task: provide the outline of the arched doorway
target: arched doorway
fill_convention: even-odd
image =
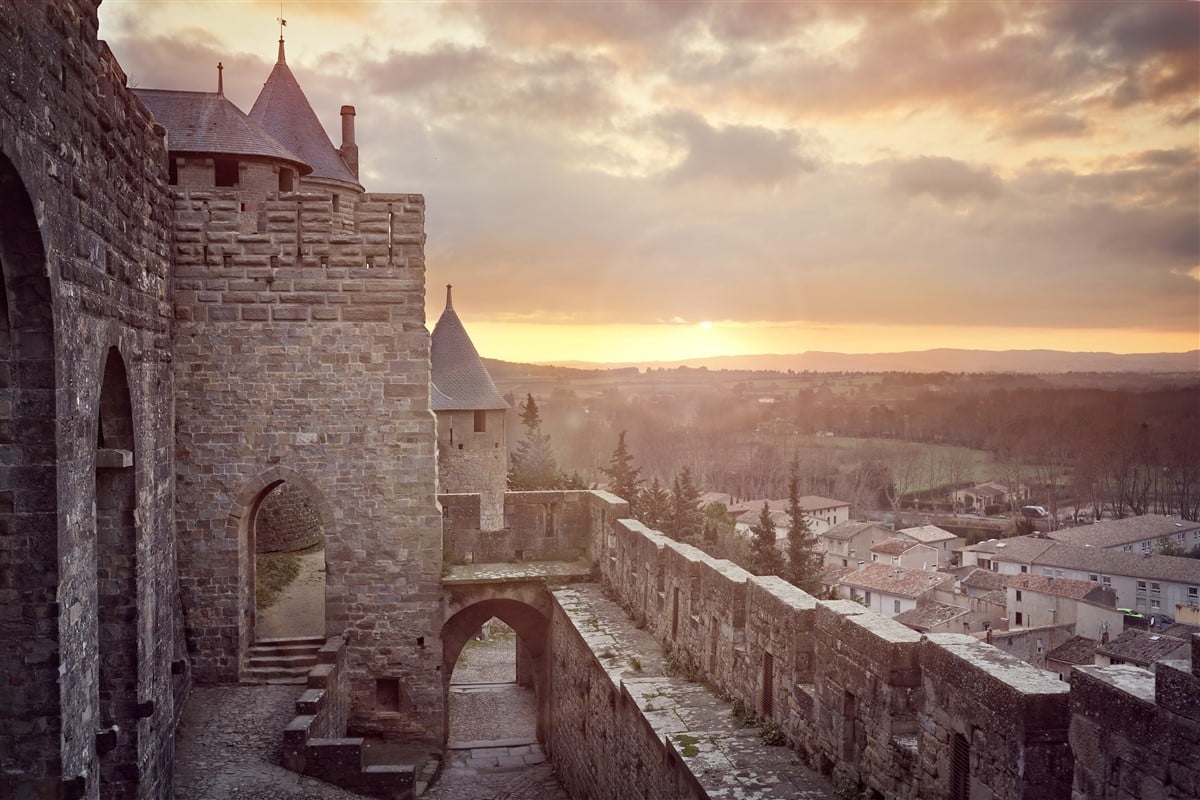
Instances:
[[[110,798],[136,797],[138,783],[138,698],[139,652],[138,645],[139,613],[137,575],[136,489],[134,463],[134,426],[128,380],[124,362],[116,347],[111,347],[106,354],[98,413],[95,474],[95,508],[99,719],[101,732],[97,737],[101,797]]]
[[[317,509],[298,485],[284,481],[274,486],[259,504],[251,524],[255,551],[256,640],[325,636],[325,580],[326,566],[323,521]]]
[[[536,597],[527,599],[509,596],[468,599],[442,626],[445,743],[451,746],[490,740],[519,740],[529,737],[538,742],[545,742],[546,662],[549,616],[545,601],[545,588],[538,588]],[[512,661],[498,670],[484,670],[485,680],[474,680],[482,673],[476,672],[466,680],[455,680],[459,665],[470,664],[472,650],[485,650],[476,641],[482,628],[495,620],[504,624],[495,627],[492,648]],[[495,654],[489,654],[488,659],[495,661]],[[512,717],[511,726],[504,722]]]
[[[0,532],[5,542],[0,551],[0,593],[5,596],[5,622],[0,627],[0,650],[17,671],[9,678],[20,680],[22,690],[6,695],[0,705],[0,747],[7,775],[0,775],[0,795],[16,794],[43,781],[59,780],[61,720],[53,710],[62,708],[58,612],[57,460],[55,400],[56,384],[53,308],[45,252],[29,194],[13,163],[0,152],[0,429],[5,443],[0,449]]]
[[[238,497],[229,519],[237,528],[239,547],[239,653],[239,678],[251,681],[302,681],[307,669],[316,663],[316,652],[328,634],[329,571],[324,549],[333,515],[323,496],[310,481],[293,471],[279,466],[253,481]],[[278,588],[259,610],[259,560],[269,571],[277,574],[278,561],[291,562],[282,576],[276,575]],[[260,553],[259,538],[267,540],[263,549],[277,551]]]

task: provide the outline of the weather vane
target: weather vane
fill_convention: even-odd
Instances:
[[[276,18],[280,25],[280,40],[284,39],[283,38],[283,29],[287,24],[286,20],[283,16],[283,1],[280,4],[280,16]]]

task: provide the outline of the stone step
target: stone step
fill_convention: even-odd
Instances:
[[[248,652],[251,657],[258,656],[289,655],[316,655],[321,647],[307,644],[283,644],[263,645],[255,644],[250,647]]]
[[[308,645],[318,649],[325,644],[326,640],[324,637],[316,636],[302,636],[298,637],[270,637],[257,639],[251,646],[274,646],[283,645],[287,646],[294,645]]]
[[[313,653],[296,655],[288,654],[258,655],[252,654],[248,660],[248,667],[252,669],[260,667],[266,668],[270,667],[277,668],[299,668],[306,672],[318,663],[317,655]]]
[[[241,683],[274,683],[303,684],[307,683],[308,667],[274,667],[252,666],[241,671]]]

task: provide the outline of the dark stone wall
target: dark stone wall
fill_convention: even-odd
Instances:
[[[173,434],[169,294],[170,208],[162,132],[125,86],[125,76],[97,34],[96,1],[60,0],[31,3],[0,1],[0,258],[6,307],[0,405],[0,676],[0,796],[51,794],[162,797],[169,794],[177,697],[187,691],[172,536]],[[113,407],[129,409],[127,434],[105,442],[98,425],[104,369],[111,353],[125,373],[111,391],[128,394]],[[136,585],[137,609],[101,623],[97,610],[98,575],[115,571]],[[136,675],[125,675],[119,707],[100,708],[101,658],[122,650],[136,658]],[[116,519],[111,536],[97,538],[97,481],[131,490],[124,501],[107,504]],[[99,757],[97,732],[119,720],[123,723],[113,751]]]

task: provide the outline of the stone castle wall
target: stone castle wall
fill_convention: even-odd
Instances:
[[[125,76],[104,43],[97,40],[96,3],[89,0],[0,3],[0,268],[4,280],[0,309],[0,560],[0,796],[166,797],[173,769],[172,735],[188,681],[173,550],[173,421],[171,400],[170,213],[163,131],[127,89]],[[97,601],[119,588],[129,605],[118,615],[105,616]]]
[[[481,527],[481,494],[440,494],[438,498],[443,510],[444,528],[443,546],[445,559],[452,563],[497,563],[531,561],[574,561],[586,556],[591,546],[594,498],[591,493],[579,491],[531,491],[503,493],[504,517],[510,524],[499,531]]]
[[[257,553],[278,552],[290,552],[313,546],[323,541],[323,532],[319,512],[299,489],[284,483],[268,495],[260,505],[255,522],[255,544]]]
[[[254,513],[263,496],[282,480],[302,490],[318,510],[325,527],[328,634],[345,636],[353,728],[401,737],[438,740],[441,726],[439,621],[442,523],[435,500],[436,466],[434,417],[429,408],[429,337],[424,327],[423,197],[409,194],[365,195],[357,206],[353,232],[339,232],[329,195],[281,194],[265,203],[263,233],[242,233],[240,203],[235,192],[177,190],[175,197],[175,362],[178,472],[177,509],[181,581],[199,681],[234,681],[254,633],[253,566]],[[400,682],[407,712],[377,703],[376,681]]]
[[[758,577],[635,523],[613,519],[594,558],[621,601],[680,663],[688,664],[719,690],[781,727],[794,747],[811,766],[830,775],[836,785],[848,782],[861,785],[870,797],[907,798],[950,797],[953,782],[965,782],[974,796],[1002,798],[1066,797],[1070,792],[1074,765],[1067,734],[1070,723],[1069,686],[975,638],[956,634],[922,635],[848,601],[819,601],[775,577]],[[962,772],[953,767],[956,753],[970,766]],[[556,706],[555,719],[570,716]],[[632,769],[634,764],[617,764],[614,769]]]

